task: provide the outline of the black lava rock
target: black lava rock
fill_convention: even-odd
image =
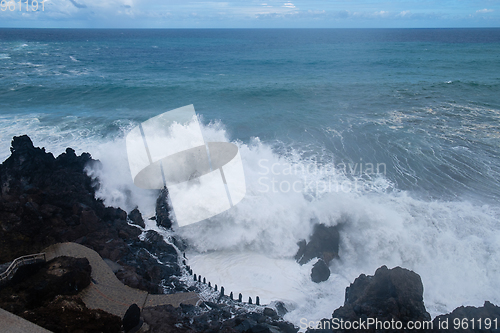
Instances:
[[[138,209],[137,207],[128,214],[128,217],[132,223],[139,226],[143,228],[145,228],[145,224],[142,215]]]
[[[124,331],[127,332],[131,331],[135,327],[139,326],[140,322],[140,317],[141,311],[137,304],[132,304],[127,310],[122,320],[122,323]]]
[[[328,280],[330,276],[330,272],[329,268],[323,259],[319,259],[314,265],[311,272],[311,278],[313,282],[318,283]]]
[[[328,227],[323,224],[315,224],[313,233],[309,242],[307,244],[304,239],[298,243],[299,249],[295,257],[297,262],[302,265],[308,262],[314,258],[318,258],[323,259],[327,264],[333,259],[338,257],[340,235],[339,234],[339,226],[334,226]]]
[[[423,286],[419,275],[409,270],[400,267],[396,267],[389,270],[386,266],[382,266],[376,271],[374,276],[360,275],[346,290],[346,299],[344,305],[333,312],[333,318],[341,319],[352,322],[361,319],[372,318],[376,318],[380,321],[400,321],[405,325],[410,321],[429,321],[431,318],[424,305],[423,298]],[[373,330],[367,330],[367,332],[376,332],[373,326]]]
[[[156,202],[156,221],[157,225],[168,229],[171,228],[173,222],[170,216],[172,210],[168,202],[168,197],[169,193],[167,187],[161,190]]]
[[[13,137],[11,150],[12,154],[0,166],[0,263],[9,262],[20,256],[41,252],[45,248],[53,244],[63,242],[76,242],[95,250],[102,257],[118,264],[123,268],[115,273],[126,285],[154,293],[163,293],[162,283],[181,273],[177,261],[177,251],[164,242],[142,241],[137,237],[142,233],[139,228],[128,224],[126,212],[119,208],[105,206],[102,201],[94,197],[99,184],[97,179],[92,179],[85,171],[100,167],[100,162],[92,159],[88,152],[77,156],[74,150],[70,148],[56,158],[42,148],[36,148],[28,136]],[[133,210],[130,215],[131,220],[143,225],[139,210]],[[141,249],[158,256],[166,265],[160,263],[149,255],[147,261],[141,260],[146,256]],[[182,288],[182,284],[170,285],[174,289]]]

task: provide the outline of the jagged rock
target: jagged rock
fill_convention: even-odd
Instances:
[[[12,155],[0,165],[0,263],[8,262],[19,256],[40,252],[46,247],[59,242],[77,242],[94,250],[111,263],[118,279],[130,286],[156,293],[183,291],[187,289],[181,280],[178,253],[186,248],[186,244],[180,237],[170,237],[167,243],[157,232],[146,232],[143,242],[138,238],[142,230],[127,223],[127,213],[119,208],[107,207],[94,196],[99,181],[88,176],[84,169],[98,162],[85,153],[79,156],[70,148],[56,158],[42,148],[35,148],[28,136],[14,137],[12,144]],[[78,296],[71,296],[89,283],[90,273],[83,259],[67,258],[75,261],[70,264],[59,258],[44,269],[23,267],[17,272],[25,274],[16,281],[16,294],[12,287],[6,286],[0,289],[0,306],[55,332],[120,332],[121,319],[99,310],[89,310]],[[198,307],[160,308],[158,317],[150,317],[154,324],[150,332],[176,332],[189,330],[195,332],[236,332],[235,328],[244,322],[251,322],[250,329],[289,332],[297,332],[296,327],[279,319],[269,318],[260,313],[248,313],[244,308],[221,305],[204,312]],[[168,193],[165,188],[158,199],[156,220],[160,226],[171,228],[170,210],[168,203]],[[138,220],[131,214],[131,219]]]
[[[143,313],[144,321],[150,326],[150,332],[158,333],[169,332],[235,332],[275,332],[295,333],[299,330],[291,324],[283,321],[276,317],[271,318],[260,313],[252,312],[247,312],[241,308],[222,303],[214,307],[206,307],[203,302],[200,307],[182,306],[176,309],[170,305],[161,306],[143,309]]]
[[[119,332],[121,324],[120,318],[100,310],[89,310],[78,296],[73,296],[90,284],[91,268],[87,259],[83,258],[58,257],[48,262],[20,267],[12,280],[0,290],[0,306],[9,311],[54,332]]]
[[[162,236],[153,230],[149,230],[145,233],[144,242],[144,247],[149,251],[159,257],[161,256],[165,257],[163,261],[174,263],[176,263],[178,257],[176,249],[172,245],[165,242]]]
[[[30,138],[26,135],[12,138],[11,156],[0,165],[0,263],[5,263],[24,255],[41,252],[45,248],[58,242],[77,242],[98,252],[102,257],[118,263],[123,267],[122,271],[117,271],[117,275],[123,282],[152,293],[163,292],[163,288],[159,287],[161,281],[180,271],[175,252],[170,247],[160,259],[169,263],[165,268],[153,258],[144,263],[139,258],[144,256],[140,249],[148,248],[149,252],[158,254],[162,251],[153,250],[156,244],[140,241],[138,237],[141,233],[140,229],[127,223],[127,213],[120,208],[106,207],[101,200],[95,198],[97,181],[90,178],[85,172],[85,168],[100,163],[91,158],[87,153],[77,156],[71,148],[56,158],[42,148],[35,148]],[[133,213],[132,218],[137,221],[138,214]],[[171,288],[182,288],[181,284]]]
[[[329,267],[327,265],[322,259],[319,259],[314,265],[311,271],[311,278],[313,282],[318,283],[328,280],[330,273]]]
[[[28,320],[55,333],[61,332],[96,332],[119,333],[121,325],[121,319],[117,316],[108,313],[102,310],[94,310],[88,309],[81,299],[77,296],[57,296],[54,300],[46,304],[45,306],[18,314]]]
[[[5,287],[0,290],[0,303],[7,305],[10,303],[10,295],[21,293],[19,297],[23,300],[24,307],[29,308],[39,307],[45,302],[51,301],[57,295],[75,295],[89,285],[91,280],[91,268],[86,258],[58,257],[48,262],[37,265],[22,267],[17,271],[14,277]]]
[[[128,214],[128,217],[132,223],[139,226],[143,228],[145,228],[145,224],[142,215],[138,209],[137,207]]]
[[[278,315],[281,317],[283,317],[288,311],[284,303],[280,301],[279,301],[275,303],[275,307]]]
[[[314,258],[319,258],[320,260],[312,267],[311,276],[312,280],[317,283],[328,280],[330,272],[328,265],[333,258],[338,258],[339,244],[340,239],[339,230],[339,225],[328,227],[323,224],[316,224],[310,240],[308,243],[304,240],[299,241],[297,244],[299,248],[295,256],[295,260],[301,265],[305,264]]]
[[[423,286],[419,275],[409,270],[400,267],[396,267],[390,270],[386,266],[382,266],[376,271],[374,276],[360,275],[346,290],[346,299],[344,305],[334,311],[332,317],[349,321],[355,321],[361,318],[376,318],[380,321],[401,321],[404,325],[410,321],[417,321],[430,320],[430,315],[426,310],[423,301]],[[375,332],[375,328],[371,329],[365,332]]]
[[[296,244],[300,247],[299,248],[297,252],[294,257],[297,262],[301,262],[300,261],[303,257],[306,251],[306,249],[307,243],[305,239],[301,240]]]
[[[307,244],[304,239],[298,243],[299,249],[295,257],[297,262],[302,265],[315,258],[323,259],[328,264],[333,259],[338,257],[339,245],[339,226],[334,226],[328,227],[323,224],[315,224],[313,233],[309,242]]]
[[[167,187],[161,190],[156,202],[156,221],[157,225],[169,229],[172,225],[172,220],[170,216],[171,210],[172,210],[168,202],[168,197],[169,193]]]
[[[500,318],[500,307],[486,301],[483,306],[478,308],[470,306],[465,307],[463,306],[457,308],[449,314],[438,316],[433,320],[433,332],[455,332],[459,331],[464,333],[483,332],[493,332],[498,331],[499,328],[498,319],[495,323],[495,319]]]
[[[266,307],[265,309],[264,307],[263,314],[266,316],[273,318],[277,317],[277,313],[274,309]]]

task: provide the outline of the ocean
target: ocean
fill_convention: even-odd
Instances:
[[[125,137],[130,130],[148,118],[193,103],[207,141],[229,141],[238,145],[243,162],[247,187],[246,198],[230,210],[206,221],[175,230],[190,242],[189,265],[208,280],[246,297],[259,295],[262,304],[281,299],[291,311],[284,318],[299,326],[300,319],[317,320],[328,316],[344,302],[344,290],[360,273],[371,274],[381,265],[406,267],[420,274],[424,285],[424,303],[433,317],[463,305],[481,306],[486,299],[500,305],[500,29],[270,29],[144,30],[0,29],[0,159],[8,158],[11,137],[27,133],[37,145],[57,155],[70,146],[80,153],[86,151],[103,164],[87,172],[102,183],[97,195],[108,205],[118,206],[128,211],[138,206],[145,216],[153,215],[157,192],[135,188],[128,167]],[[342,224],[339,259],[332,260],[330,280],[317,284],[309,280],[312,262],[300,267],[293,259],[299,240],[308,237],[315,222],[330,225]]]

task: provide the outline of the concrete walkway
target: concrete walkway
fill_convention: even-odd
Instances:
[[[5,310],[0,307],[0,331],[3,333],[51,333],[51,332],[24,319]]]
[[[151,295],[146,292],[126,286],[117,278],[111,269],[103,260],[97,252],[77,243],[59,243],[49,247],[44,251],[46,255],[46,260],[49,261],[60,256],[66,256],[80,258],[87,258],[92,268],[91,276],[93,280],[89,286],[82,291],[79,295],[88,308],[93,309],[101,309],[105,311],[116,315],[122,318],[129,306],[135,303],[141,308],[169,304],[177,308],[182,303],[195,305],[200,301],[200,297],[194,292],[163,295]]]

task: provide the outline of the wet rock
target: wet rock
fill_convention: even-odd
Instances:
[[[264,308],[263,314],[266,316],[273,318],[277,317],[277,313],[274,309],[266,307],[267,308]]]
[[[314,258],[319,258],[324,260],[328,264],[333,259],[338,257],[340,235],[339,237],[339,226],[334,226],[328,227],[323,224],[315,224],[313,233],[309,242],[307,244],[304,239],[298,243],[299,249],[295,257],[297,262],[302,265],[308,262]]]
[[[161,281],[180,271],[177,261],[176,251],[163,242],[149,241],[142,242],[138,237],[141,233],[140,229],[128,224],[126,212],[119,208],[106,207],[101,200],[95,199],[95,192],[99,185],[97,179],[92,179],[86,172],[99,167],[99,162],[94,160],[87,153],[77,156],[74,150],[70,148],[56,158],[42,148],[36,148],[27,135],[13,138],[10,157],[0,165],[0,252],[0,263],[5,263],[24,255],[41,252],[45,248],[58,242],[76,242],[95,250],[102,257],[118,263],[124,268],[116,271],[116,275],[131,286],[154,293],[163,292],[163,288],[159,286]],[[166,267],[150,256],[146,263],[139,260],[145,256],[139,249],[144,249],[168,264]],[[140,224],[140,212],[131,211],[131,219]]]
[[[463,306],[457,308],[452,312],[448,314],[437,316],[433,321],[433,332],[455,332],[459,331],[464,333],[483,332],[494,332],[499,330],[498,321],[494,320],[500,317],[500,307],[486,301],[483,306],[479,308],[470,306],[465,307]]]
[[[311,276],[312,280],[317,283],[328,280],[330,272],[328,265],[333,258],[338,258],[339,244],[340,239],[339,230],[339,225],[328,227],[323,224],[316,224],[312,235],[309,242],[302,240],[297,243],[299,247],[294,259],[301,265],[305,264],[314,258],[319,258],[320,260],[312,267]]]
[[[54,300],[48,303],[44,306],[36,309],[26,311],[18,315],[30,321],[55,333],[78,332],[98,332],[117,333],[121,332],[121,322],[120,318],[101,310],[94,310],[88,309],[81,299],[77,296],[57,296]]]
[[[174,308],[169,305],[143,309],[144,319],[152,331],[156,333],[169,332],[264,332],[278,332],[295,333],[299,330],[291,324],[283,321],[275,317],[272,318],[257,312],[248,312],[244,309],[226,304],[222,303],[206,307],[207,301],[198,307],[189,307],[187,312],[184,305],[179,308]]]
[[[279,301],[275,303],[275,307],[278,315],[281,317],[283,317],[288,311],[284,303],[280,301]]]
[[[149,251],[157,256],[161,256],[165,259],[161,260],[173,263],[178,261],[178,257],[177,251],[173,245],[167,243],[160,234],[153,230],[149,230],[145,233],[144,242],[144,247]]]
[[[0,290],[0,307],[5,309],[53,332],[119,332],[121,324],[120,318],[107,313],[101,310],[91,310],[87,308],[80,298],[76,295],[90,283],[91,268],[87,259],[82,258],[59,257],[46,263],[24,266],[19,269],[12,280]]]
[[[145,228],[145,224],[142,215],[138,209],[139,208],[134,208],[128,215],[128,217],[133,224],[140,226],[140,227]]]
[[[329,268],[323,259],[319,259],[314,265],[311,272],[311,278],[313,282],[318,283],[328,280],[330,276],[330,272]]]
[[[299,248],[295,256],[294,257],[297,262],[301,262],[299,261],[303,258],[306,251],[306,248],[307,244],[306,240],[301,240],[296,244],[300,247]]]
[[[8,305],[12,299],[8,297],[12,294],[18,294],[21,300],[22,307],[29,308],[33,308],[41,306],[45,302],[51,301],[56,295],[75,295],[90,284],[91,276],[91,268],[87,259],[83,258],[59,257],[45,263],[21,267],[16,273],[14,277],[5,287],[0,290],[0,303]]]
[[[161,190],[156,202],[156,222],[158,226],[161,226],[167,229],[171,228],[173,222],[170,215],[172,210],[168,202],[168,197],[169,193],[167,187]]]
[[[426,310],[423,301],[423,286],[419,275],[409,270],[400,267],[396,267],[389,270],[386,266],[382,266],[376,271],[374,276],[360,275],[346,290],[346,299],[344,305],[333,312],[333,318],[343,319],[345,321],[355,321],[361,318],[376,318],[380,321],[401,321],[404,325],[410,321],[419,321],[430,320],[430,315]],[[375,328],[371,329],[366,332],[375,332]]]

